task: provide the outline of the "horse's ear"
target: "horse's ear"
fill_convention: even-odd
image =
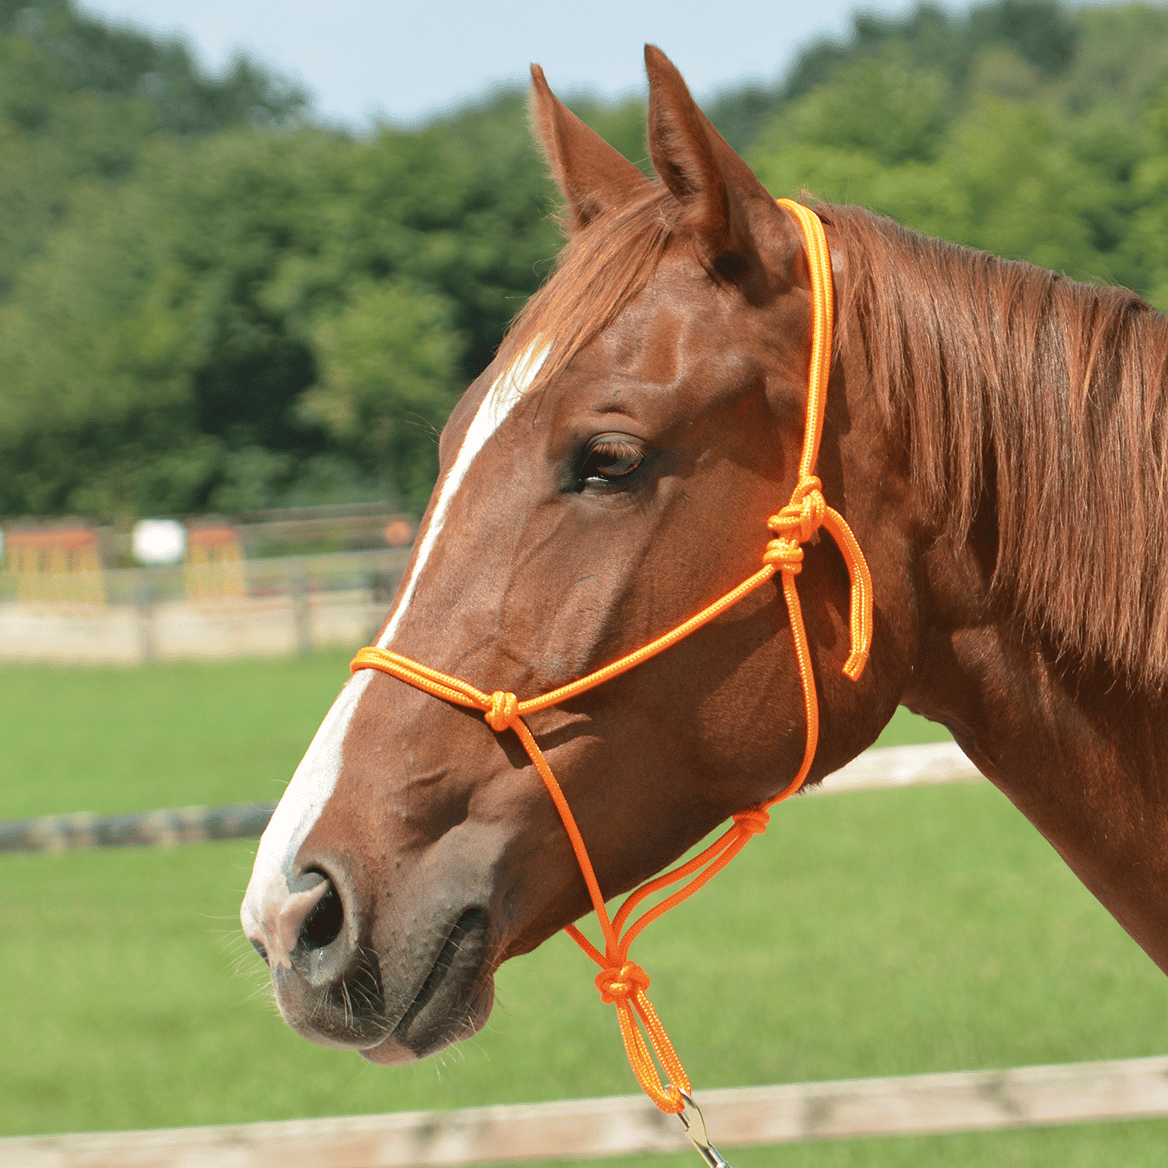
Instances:
[[[650,155],[658,175],[685,209],[682,224],[694,234],[709,263],[723,274],[732,276],[750,266],[757,253],[750,225],[751,204],[773,216],[774,202],[752,171],[701,112],[676,67],[657,46],[645,45],[645,61],[649,80],[648,135]]]
[[[533,64],[531,68],[532,79],[531,108],[532,120],[555,178],[568,204],[570,230],[576,231],[606,212],[624,206],[649,185],[649,179],[634,165],[572,113],[550,90],[541,67]]]

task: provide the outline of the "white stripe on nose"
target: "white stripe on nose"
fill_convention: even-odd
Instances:
[[[352,715],[374,671],[361,670],[345,684],[301,761],[260,841],[251,878],[241,910],[242,927],[249,938],[263,944],[272,961],[291,952],[280,921],[292,898],[307,891],[304,876],[294,870],[296,856],[334,790],[342,762],[342,747]],[[497,378],[475,414],[452,466],[445,476],[425,532],[418,544],[410,576],[378,645],[386,648],[404,617],[426,563],[441,532],[452,501],[475,458],[534,381],[550,349],[537,341],[527,348],[512,366]]]
[[[343,741],[352,715],[370,679],[370,671],[360,671],[347,681],[317,732],[278,805],[260,840],[252,875],[241,911],[244,932],[253,940],[260,940],[270,952],[279,948],[278,940],[271,933],[289,896],[302,889],[297,887],[299,874],[294,871],[295,857],[335,787],[341,764]]]

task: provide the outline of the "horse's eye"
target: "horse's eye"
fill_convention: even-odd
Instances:
[[[645,452],[634,440],[621,436],[601,436],[593,441],[587,452],[579,477],[581,485],[604,486],[614,485],[632,476],[644,464]]]

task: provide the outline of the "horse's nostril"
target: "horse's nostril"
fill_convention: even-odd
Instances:
[[[328,888],[309,914],[301,927],[298,939],[298,946],[308,949],[323,949],[332,943],[341,933],[344,923],[344,912],[341,898],[330,881]]]

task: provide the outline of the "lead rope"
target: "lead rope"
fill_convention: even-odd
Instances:
[[[769,821],[769,809],[801,789],[812,766],[818,739],[818,706],[811,658],[796,583],[803,559],[802,545],[822,526],[832,535],[844,556],[850,575],[850,652],[842,670],[852,681],[860,677],[868,656],[872,632],[872,585],[868,566],[855,537],[840,514],[827,505],[814,472],[822,432],[830,363],[833,310],[830,256],[822,225],[813,212],[790,199],[777,201],[795,216],[803,230],[811,282],[812,336],[805,429],[798,480],[788,504],[766,522],[773,535],[763,553],[763,567],[725,595],[664,635],[589,675],[537,697],[521,700],[508,691],[486,693],[466,682],[383,648],[362,648],[351,662],[351,671],[373,668],[453,704],[481,710],[495,733],[515,732],[554,802],[570,840],[603,934],[603,951],[594,945],[572,924],[565,930],[601,969],[594,980],[604,1002],[615,1006],[627,1057],[642,1089],[662,1111],[679,1115],[691,1140],[709,1166],[727,1168],[726,1162],[709,1143],[702,1118],[692,1098],[690,1081],[646,993],[651,979],[629,956],[630,945],[648,924],[693,894],[734,858],[752,836],[763,833]],[[635,890],[611,919],[580,832],[559,784],[524,719],[528,715],[564,702],[633,668],[675,644],[734,605],[777,574],[781,573],[802,688],[806,719],[806,742],[803,760],[792,781],[772,799],[734,814],[731,828],[698,855]],[[628,923],[633,911],[648,897],[688,877],[689,881]]]

